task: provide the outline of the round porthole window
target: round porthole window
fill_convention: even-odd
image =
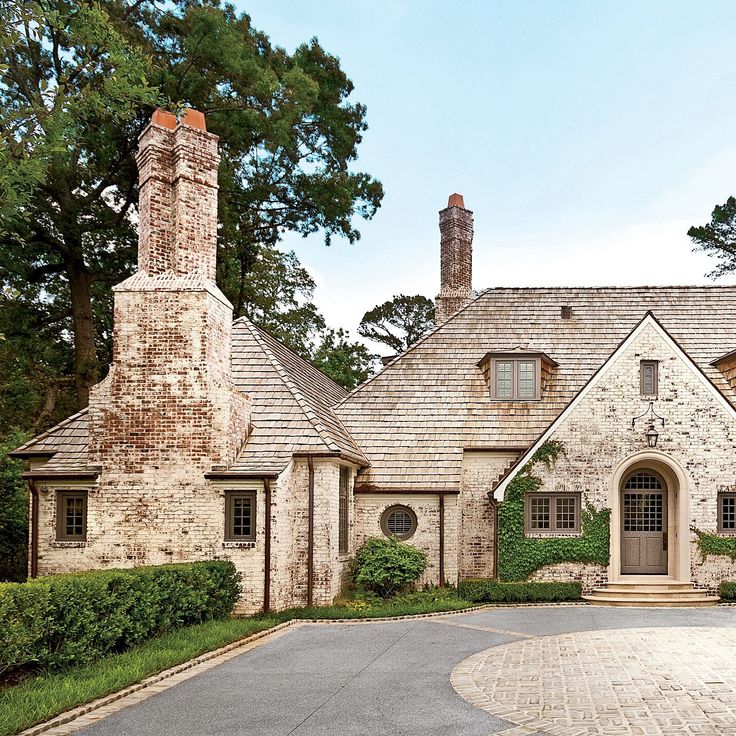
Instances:
[[[417,518],[415,513],[408,507],[400,505],[395,505],[385,510],[381,518],[381,527],[385,536],[393,536],[399,539],[404,540],[408,539],[415,533],[417,526]]]

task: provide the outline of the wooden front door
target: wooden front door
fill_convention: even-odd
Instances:
[[[667,490],[664,480],[658,475],[650,471],[637,471],[628,477],[623,487],[621,496],[622,542],[622,556],[621,573],[626,574],[667,574]]]

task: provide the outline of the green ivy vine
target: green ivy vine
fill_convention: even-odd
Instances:
[[[710,555],[722,555],[727,556],[736,562],[736,537],[724,537],[694,529],[697,539],[697,545],[704,561]]]
[[[533,572],[547,565],[563,562],[597,563],[608,566],[610,547],[610,508],[597,510],[588,502],[582,510],[580,536],[549,538],[526,538],[525,533],[525,521],[524,498],[526,493],[537,491],[542,485],[542,480],[533,474],[533,467],[541,461],[549,468],[564,450],[562,443],[551,441],[543,444],[509,484],[506,490],[505,499],[499,506],[498,515],[498,572],[500,580],[509,581],[526,580]]]

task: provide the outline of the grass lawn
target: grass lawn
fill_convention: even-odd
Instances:
[[[388,601],[345,600],[343,605],[292,609],[275,614],[213,621],[183,628],[117,654],[105,657],[93,664],[28,678],[17,684],[0,691],[0,736],[8,736],[33,725],[47,720],[65,711],[109,694],[207,652],[266,629],[291,618],[306,619],[325,619],[386,617],[458,610],[476,605],[459,597],[452,589],[407,594]]]
[[[108,656],[93,664],[29,678],[0,692],[0,735],[7,736],[77,706],[87,703],[207,652],[249,635],[274,626],[281,619],[263,616],[255,618],[217,620],[180,629],[115,655]]]

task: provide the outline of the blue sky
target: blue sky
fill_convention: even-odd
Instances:
[[[363,237],[356,245],[338,241],[326,249],[320,237],[288,238],[286,242],[318,280],[315,300],[331,324],[354,331],[364,311],[398,293],[436,295],[439,285],[439,238],[436,215],[452,192],[460,192],[475,215],[474,286],[653,284],[703,283],[716,262],[702,254],[694,254],[686,232],[689,225],[706,223],[714,206],[736,190],[736,2],[630,1],[425,2],[329,0],[239,0],[238,6],[250,14],[255,26],[289,51],[313,36],[338,57],[355,86],[354,99],[368,105],[368,127],[356,166],[382,180],[387,194],[374,220],[359,224]]]

